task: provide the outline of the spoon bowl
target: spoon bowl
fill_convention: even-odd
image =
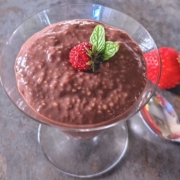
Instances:
[[[140,112],[140,116],[141,116],[144,122],[150,131],[156,135],[164,139],[175,142],[180,142],[180,122],[177,114],[173,106],[167,99],[163,97],[160,93],[156,92],[152,97],[148,103],[146,105]]]

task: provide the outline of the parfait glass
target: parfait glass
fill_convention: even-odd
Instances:
[[[97,4],[83,3],[72,3],[70,4],[62,4],[45,10],[27,19],[14,31],[5,44],[0,57],[0,69],[2,85],[5,91],[15,106],[32,119],[40,122],[38,130],[38,141],[46,158],[58,169],[62,172],[72,176],[85,178],[86,177],[94,177],[102,174],[113,168],[121,159],[125,154],[128,144],[128,133],[125,119],[126,120],[140,111],[149,100],[155,91],[159,80],[161,64],[157,47],[152,37],[140,23],[122,12]],[[126,31],[139,46],[143,53],[153,50],[157,55],[157,62],[152,61],[160,67],[158,72],[150,72],[153,73],[157,73],[157,78],[155,82],[148,80],[145,88],[141,95],[134,105],[130,109],[130,110],[119,116],[106,122],[93,125],[73,125],[73,126],[49,120],[36,113],[25,101],[19,92],[16,83],[14,67],[16,57],[19,52],[21,47],[29,37],[51,24],[70,19],[88,19],[100,21]]]

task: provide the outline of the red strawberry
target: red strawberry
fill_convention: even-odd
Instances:
[[[162,71],[159,84],[158,85],[159,88],[163,89],[167,89],[172,88],[179,84],[180,82],[180,58],[179,53],[175,50],[171,48],[167,47],[163,47],[158,49],[161,57],[162,63]],[[149,79],[150,79],[154,84],[157,80],[159,69],[158,56],[156,51],[150,51],[152,52],[145,53],[144,56],[146,60],[147,66],[147,74]]]
[[[70,61],[75,68],[79,70],[87,70],[91,69],[91,59],[89,55],[88,56],[88,51],[92,51],[92,44],[85,42],[82,43],[78,45],[73,48],[72,49],[70,52],[69,57]]]

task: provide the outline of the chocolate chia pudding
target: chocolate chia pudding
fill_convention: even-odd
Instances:
[[[91,125],[108,121],[128,111],[140,96],[146,85],[146,64],[142,52],[136,43],[123,31],[102,23],[96,21],[86,20],[70,20],[51,25],[39,32],[33,35],[22,47],[17,57],[15,64],[15,74],[19,91],[25,100],[34,111],[47,118],[54,121],[70,125]],[[82,42],[88,42],[92,32],[96,25],[101,24],[105,29],[106,40],[118,43],[120,47],[117,53],[109,60],[101,64],[95,73],[76,70],[71,64],[69,60],[69,53],[72,48]]]

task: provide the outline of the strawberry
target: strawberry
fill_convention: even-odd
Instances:
[[[73,50],[70,51],[69,58],[71,63],[76,69],[81,70],[87,70],[91,69],[91,66],[89,62],[91,61],[91,59],[89,55],[88,56],[88,51],[91,51],[92,49],[92,44],[85,42],[82,43],[78,45],[71,49]]]
[[[90,43],[84,42],[72,48],[70,52],[69,57],[71,63],[76,69],[86,71],[92,69],[93,73],[95,71],[95,67],[100,63],[100,59],[99,58],[100,56],[95,46],[94,46]]]
[[[179,53],[175,50],[171,48],[167,47],[163,47],[158,49],[161,57],[162,63],[162,70],[160,80],[158,86],[159,88],[164,89],[169,89],[174,87],[180,83],[180,58]],[[157,81],[159,69],[158,56],[156,51],[151,51],[149,52],[144,54],[145,60],[146,58],[147,68],[147,75],[150,80],[154,83]]]

